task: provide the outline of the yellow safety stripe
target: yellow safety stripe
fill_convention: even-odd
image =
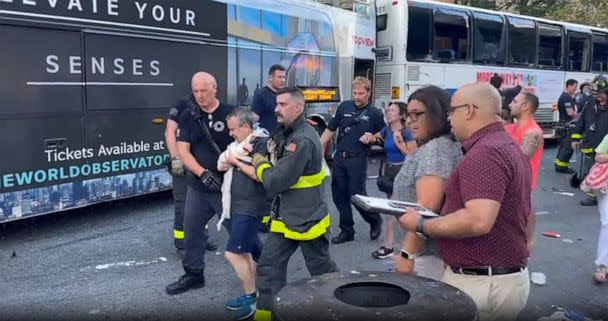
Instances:
[[[569,165],[569,163],[568,162],[564,162],[557,159],[556,158],[555,163],[556,165],[562,167],[568,167]]]
[[[580,134],[575,133],[571,135],[571,138],[576,139],[581,139],[582,137],[582,135]]]
[[[271,167],[271,165],[267,163],[263,163],[265,164],[261,164],[256,170],[256,175],[260,182],[262,182],[262,177],[263,171]]]
[[[270,220],[270,216],[263,216],[262,221],[263,224],[269,223],[267,222]]]
[[[315,187],[321,185],[323,180],[325,177],[325,171],[322,167],[321,171],[315,174],[306,176],[301,176],[295,184],[290,187],[292,189],[297,189]]]
[[[180,240],[184,239],[184,231],[179,231],[181,230],[174,229],[173,234],[174,232],[174,238]]]
[[[586,149],[581,149],[581,152],[585,154],[593,153],[593,148],[584,148]]]
[[[268,310],[257,309],[255,312],[253,319],[255,321],[269,321],[271,320],[272,312]]]
[[[281,233],[285,236],[284,237],[289,239],[301,241],[307,241],[315,239],[322,235],[326,233],[327,229],[330,225],[330,217],[328,213],[324,218],[314,225],[306,232],[302,233],[289,230],[283,222],[278,220],[271,220],[270,232]]]

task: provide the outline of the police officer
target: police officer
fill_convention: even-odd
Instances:
[[[321,138],[322,143],[325,148],[333,136],[334,131],[339,130],[336,145],[336,150],[333,162],[332,179],[332,194],[333,200],[340,214],[340,234],[332,239],[332,243],[337,244],[354,240],[354,224],[350,199],[352,195],[357,194],[366,195],[367,161],[371,151],[371,145],[377,141],[374,134],[380,131],[385,125],[382,112],[370,104],[371,82],[366,77],[355,77],[352,87],[353,100],[344,101],[339,105],[335,114]],[[371,213],[358,209],[364,220],[370,224],[370,238],[373,240],[377,239],[381,232],[382,220],[379,214]]]
[[[191,109],[190,107],[196,104],[193,94],[179,100],[174,106],[170,108],[169,115],[166,125],[165,132],[165,139],[167,148],[170,154],[170,158],[167,163],[167,168],[172,176],[172,180],[174,203],[174,227],[173,231],[174,239],[174,244],[178,252],[182,253],[184,249],[184,231],[183,227],[184,207],[186,198],[187,182],[185,170],[182,162],[178,154],[176,135],[178,131],[180,116],[184,113],[188,113]],[[218,248],[215,244],[208,242],[206,246],[207,250],[213,251]]]
[[[581,115],[576,124],[571,137],[572,141],[572,150],[579,148],[581,152],[583,165],[581,169],[583,171],[576,174],[579,180],[585,179],[584,178],[595,161],[595,154],[594,150],[608,133],[608,81],[604,75],[598,75],[593,80],[591,84],[595,103],[592,107],[588,107],[583,110]],[[592,206],[597,205],[597,201],[596,197],[592,195],[588,195],[586,199],[579,203],[584,206]]]
[[[576,115],[576,108],[575,95],[578,84],[577,80],[571,79],[567,80],[565,90],[559,98],[558,103],[560,138],[560,145],[559,145],[555,162],[555,168],[556,172],[565,173],[573,173],[574,171],[568,165],[573,153],[570,137],[572,135],[571,122]]]
[[[270,195],[274,195],[271,213],[270,232],[267,236],[257,268],[257,284],[259,291],[255,320],[270,320],[271,315],[272,299],[286,283],[286,274],[290,256],[300,247],[308,269],[312,276],[338,271],[330,256],[329,249],[328,228],[330,224],[329,208],[324,201],[322,186],[325,175],[325,170],[322,164],[322,147],[317,133],[306,121],[303,114],[305,102],[302,92],[295,88],[282,88],[277,91],[277,101],[276,114],[280,127],[269,142],[270,156],[254,154],[252,162],[259,180]]]
[[[208,238],[207,231],[203,228],[213,216],[222,212],[220,187],[222,182],[220,177],[216,171],[216,166],[219,155],[228,145],[232,141],[226,123],[227,116],[233,111],[234,107],[221,102],[216,98],[217,86],[215,78],[206,72],[197,72],[192,79],[192,91],[195,102],[189,101],[192,106],[190,111],[181,115],[179,123],[180,131],[177,138],[179,157],[189,171],[184,216],[185,242],[185,255],[182,263],[185,273],[175,282],[166,287],[166,293],[171,294],[182,293],[190,289],[204,287],[204,262],[205,248]],[[229,221],[225,221],[227,227]]]

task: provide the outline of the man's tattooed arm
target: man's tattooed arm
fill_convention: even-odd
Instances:
[[[526,158],[530,159],[541,145],[543,142],[543,136],[540,132],[536,131],[530,131],[523,135],[521,147],[524,154]]]

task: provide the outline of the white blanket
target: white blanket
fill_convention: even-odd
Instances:
[[[220,219],[217,224],[217,230],[219,231],[223,222],[230,217],[231,189],[231,186],[234,168],[235,167],[225,160],[226,153],[230,153],[238,159],[250,163],[251,159],[247,150],[245,150],[245,146],[249,145],[254,138],[259,137],[269,137],[268,132],[264,129],[258,128],[239,144],[235,141],[231,143],[223,153],[219,156],[217,165],[218,171],[226,171],[221,189],[222,195],[222,213]]]

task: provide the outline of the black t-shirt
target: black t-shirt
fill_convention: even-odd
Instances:
[[[358,108],[352,100],[342,102],[339,106],[335,114],[329,122],[328,129],[332,131],[339,129],[336,148],[338,152],[361,153],[370,153],[371,145],[364,144],[359,141],[360,137],[366,132],[374,134],[380,131],[386,125],[384,121],[382,112],[377,108],[369,104],[362,108]]]
[[[265,129],[269,132],[272,133],[278,126],[277,118],[275,114],[276,102],[276,93],[267,86],[265,86],[256,93],[253,98],[252,111],[256,113],[260,118],[260,126]]]
[[[231,189],[231,206],[230,204],[231,213],[245,215],[262,217],[270,214],[269,213],[270,205],[269,200],[266,195],[266,191],[261,183],[252,179],[237,168],[234,168]],[[269,138],[257,138],[252,145],[253,149],[251,155],[257,153],[268,154],[267,145]]]
[[[197,105],[192,107],[189,112],[182,113],[179,123],[180,127],[179,135],[176,141],[190,143],[190,151],[200,165],[206,169],[217,172],[217,162],[219,155],[214,149],[206,137],[204,131],[195,118],[198,118],[204,126],[208,126],[211,135],[221,151],[225,150],[232,140],[230,136],[226,121],[227,116],[233,111],[234,106],[221,103],[213,113],[206,113]],[[189,176],[190,187],[194,188],[201,191],[209,191],[202,183],[198,177],[191,174]],[[196,117],[193,117],[192,112]]]
[[[180,119],[183,112],[191,110],[192,107],[196,105],[196,103],[192,94],[178,100],[175,104],[171,106],[168,118],[174,121],[179,124]]]
[[[570,108],[574,109],[575,107],[575,98],[569,95],[569,94],[565,92],[559,97],[558,102],[558,109],[559,113],[560,121],[569,121],[572,119],[567,113],[566,108]]]

